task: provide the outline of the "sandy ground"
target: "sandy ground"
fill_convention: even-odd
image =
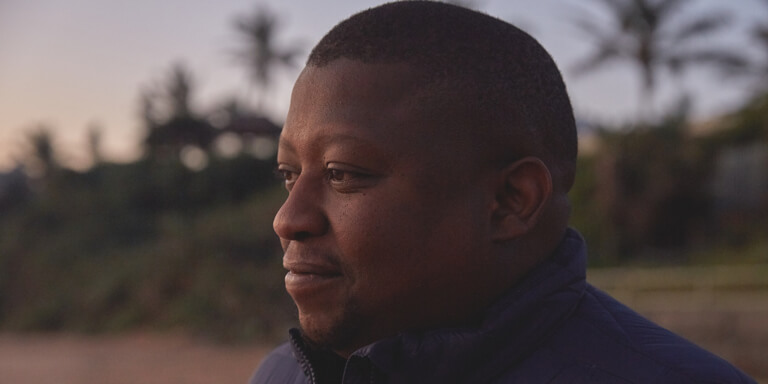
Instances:
[[[141,334],[93,337],[69,335],[18,335],[0,334],[0,383],[28,384],[32,383],[85,384],[129,384],[179,383],[192,384],[215,383],[246,383],[260,360],[270,348],[251,346],[224,346],[180,336]]]
[[[224,383],[246,383],[260,360],[272,346],[227,346],[177,335],[141,334],[116,336],[50,335],[26,335],[0,334],[0,383],[29,384],[36,383],[81,384],[159,384],[180,383],[191,384]],[[692,313],[659,311],[648,315],[660,323],[678,332],[733,363],[755,376],[759,383],[768,383],[767,377],[768,345],[766,337],[767,313],[760,316],[741,316],[733,313],[701,312]]]
[[[54,382],[60,384],[128,384],[183,383],[187,384],[222,383],[246,383],[255,368],[272,346],[226,346],[178,335],[147,334],[143,333],[117,336],[49,335],[26,335],[0,334],[0,383],[31,384]],[[650,315],[658,322],[685,335],[695,342],[723,357],[755,376],[759,383],[767,383],[765,360],[768,356],[765,326],[768,316],[750,317],[750,324],[742,323],[734,330],[734,314],[703,313],[689,314],[662,312]]]

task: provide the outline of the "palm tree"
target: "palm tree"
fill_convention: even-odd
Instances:
[[[175,155],[186,146],[195,146],[204,150],[208,149],[218,133],[210,124],[196,113],[191,102],[195,84],[193,74],[182,63],[177,63],[172,68],[161,89],[147,88],[141,93],[142,114],[148,133],[144,140],[148,155],[153,156],[169,154]]]
[[[677,21],[674,16],[678,14],[689,0],[600,0],[601,4],[611,12],[614,22],[610,28],[601,27],[592,20],[583,17],[575,19],[575,25],[585,33],[594,41],[596,48],[592,54],[574,66],[574,74],[584,74],[595,70],[612,61],[628,61],[634,64],[642,80],[640,111],[647,111],[657,84],[657,79],[661,70],[668,70],[673,74],[678,74],[692,66],[705,65],[721,70],[725,73],[734,73],[746,66],[746,60],[740,55],[723,48],[693,44],[703,37],[711,35],[729,24],[731,18],[723,12],[714,12],[698,16],[690,20]]]
[[[30,146],[31,158],[38,172],[42,176],[47,176],[57,171],[59,166],[54,145],[54,139],[50,129],[47,125],[40,124],[29,134],[27,138]]]
[[[295,45],[285,48],[277,46],[275,37],[279,26],[278,18],[266,8],[260,7],[252,13],[246,16],[235,19],[234,26],[244,41],[242,47],[236,54],[236,58],[243,62],[249,71],[252,85],[261,86],[263,90],[267,89],[271,84],[274,69],[282,67],[295,67],[295,60],[303,51],[299,46]]]
[[[89,125],[87,132],[87,138],[88,148],[92,162],[92,166],[97,166],[102,163],[103,159],[101,148],[102,142],[102,134],[103,130],[100,124],[94,122]]]
[[[146,128],[151,129],[173,118],[189,117],[194,115],[191,101],[195,88],[195,81],[194,76],[187,66],[181,62],[177,62],[172,66],[165,79],[160,83],[154,82],[142,88],[139,97],[139,108],[141,120]]]
[[[166,86],[170,112],[170,116],[179,118],[192,116],[191,105],[191,100],[190,100],[194,85],[193,75],[183,64],[178,63],[173,66]]]

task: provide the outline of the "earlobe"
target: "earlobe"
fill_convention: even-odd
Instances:
[[[539,220],[545,207],[552,195],[552,177],[547,167],[540,159],[533,157],[526,157],[511,164],[502,170],[500,174],[500,181],[497,187],[495,208],[493,213],[494,241],[501,241],[512,240],[525,234],[535,227]]]

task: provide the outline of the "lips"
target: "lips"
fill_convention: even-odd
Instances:
[[[335,263],[325,258],[318,260],[314,257],[310,258],[302,257],[297,257],[286,254],[283,261],[284,268],[288,270],[285,279],[286,291],[297,301],[317,295],[341,282],[343,275],[339,266]]]
[[[330,263],[325,264],[299,261],[290,261],[286,258],[283,263],[285,268],[291,273],[299,275],[315,275],[326,276],[341,275],[339,267]]]

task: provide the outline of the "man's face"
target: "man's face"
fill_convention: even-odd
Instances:
[[[287,119],[281,135],[278,157],[279,169],[285,176],[289,195],[273,221],[285,252],[286,288],[298,307],[301,326],[309,339],[345,355],[375,340],[403,331],[431,326],[456,324],[488,303],[489,277],[495,266],[490,250],[489,230],[493,198],[491,172],[474,159],[471,144],[447,137],[449,129],[446,116],[433,116],[416,95],[419,90],[412,85],[415,74],[404,65],[364,64],[342,58],[322,67],[306,67],[295,86]]]

